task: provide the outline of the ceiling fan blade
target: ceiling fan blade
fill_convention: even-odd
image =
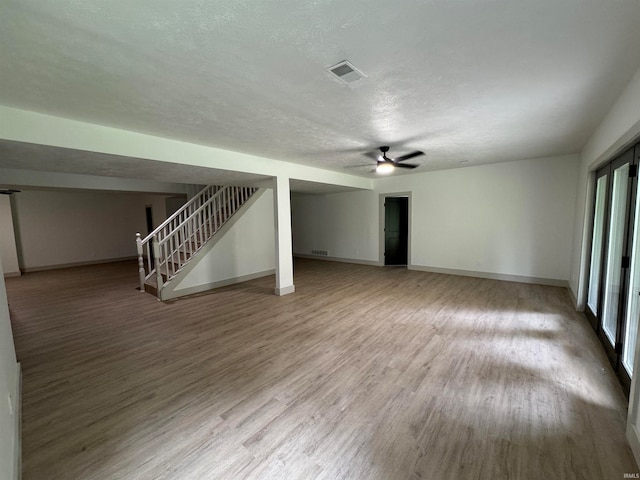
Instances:
[[[344,168],[346,169],[349,168],[368,167],[375,166],[375,164],[369,163],[367,164],[362,164],[345,166]]]
[[[375,151],[371,151],[363,153],[363,156],[369,158],[374,161],[379,161],[381,154],[379,150]]]
[[[395,162],[401,162],[424,154],[424,152],[420,151],[414,151],[414,152],[395,158]]]
[[[396,162],[395,167],[402,168],[406,168],[411,169],[416,168],[420,165],[412,164],[401,164],[397,163]]]

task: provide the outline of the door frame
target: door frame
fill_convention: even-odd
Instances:
[[[610,171],[608,182],[608,189],[607,224],[606,239],[603,251],[603,268],[601,282],[601,297],[599,301],[598,327],[597,334],[608,358],[615,371],[619,374],[621,365],[620,358],[621,352],[618,351],[618,346],[622,346],[622,333],[625,322],[625,311],[627,295],[627,290],[629,286],[629,267],[622,266],[619,273],[617,272],[620,284],[620,290],[617,301],[616,326],[614,346],[604,332],[604,290],[606,286],[606,272],[610,258],[606,258],[611,241],[609,228],[612,220],[612,200],[615,170],[628,163],[631,167],[634,163],[633,147],[630,148],[609,163]],[[631,176],[628,180],[625,209],[624,226],[622,237],[622,251],[618,253],[623,257],[630,257],[629,246],[630,229],[635,201],[635,188]]]
[[[623,386],[623,388],[628,398],[632,379],[627,372],[622,362],[623,358],[624,346],[626,331],[629,325],[630,320],[627,316],[627,305],[630,295],[636,295],[631,290],[632,285],[631,268],[634,259],[633,240],[636,223],[636,216],[639,189],[638,180],[638,170],[640,167],[640,142],[631,147],[631,165],[635,165],[636,175],[630,186],[629,207],[627,213],[627,223],[625,231],[626,237],[626,253],[630,260],[629,267],[625,269],[624,288],[622,299],[621,312],[618,324],[618,337],[619,341],[622,346],[618,358],[618,366],[617,375]],[[631,348],[635,349],[635,345]]]
[[[596,309],[598,313],[594,314],[591,310],[588,304],[589,288],[591,279],[589,274],[587,277],[587,288],[584,311],[586,316],[597,335],[599,333],[603,302],[604,276],[603,271],[606,266],[606,254],[608,243],[608,233],[609,219],[611,203],[609,199],[612,172],[611,167],[611,161],[607,165],[603,166],[594,172],[593,179],[594,188],[592,189],[591,196],[593,197],[591,209],[591,230],[589,246],[590,255],[592,250],[595,216],[597,185],[598,181],[601,177],[606,176],[605,191],[605,204],[603,216],[603,235],[600,256],[600,275],[597,280],[598,284],[598,295]],[[589,256],[589,261],[587,266],[589,273],[594,259]]]
[[[604,236],[600,260],[601,266],[600,276],[597,280],[599,287],[599,293],[597,301],[597,315],[594,315],[588,304],[589,289],[593,280],[589,277],[587,288],[584,313],[594,329],[597,337],[621,384],[624,392],[628,395],[631,381],[622,363],[622,357],[625,331],[630,321],[626,316],[627,303],[631,281],[630,275],[634,252],[632,251],[638,186],[637,182],[638,178],[637,172],[640,155],[638,151],[640,144],[636,144],[621,152],[608,162],[593,172],[590,176],[593,180],[591,218],[589,250],[592,254],[591,245],[593,241],[595,218],[595,208],[597,189],[597,180],[607,175],[606,190],[606,203],[604,215]],[[624,229],[622,233],[622,247],[620,252],[616,252],[615,259],[622,259],[620,270],[617,275],[620,287],[617,296],[618,304],[616,314],[615,339],[613,347],[604,330],[604,304],[607,279],[608,262],[612,261],[608,254],[609,248],[612,241],[610,228],[612,220],[614,173],[616,169],[628,163],[633,170],[629,174],[625,206]],[[590,257],[587,264],[589,272],[594,259]]]
[[[408,213],[407,236],[407,268],[412,267],[412,251],[411,247],[412,227],[412,191],[405,191],[403,192],[392,192],[379,194],[379,243],[378,264],[384,267],[385,263],[384,259],[385,247],[385,199],[388,197],[408,197]]]

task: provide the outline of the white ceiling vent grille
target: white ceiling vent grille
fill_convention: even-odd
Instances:
[[[350,86],[356,86],[362,83],[366,78],[365,74],[348,61],[345,60],[327,69],[327,70],[331,76],[343,84]]]

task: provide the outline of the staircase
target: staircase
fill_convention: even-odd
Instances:
[[[139,272],[140,291],[152,293],[160,299],[162,288],[175,276],[258,189],[250,187],[231,187],[207,186],[147,236],[143,239],[138,232],[136,236]]]

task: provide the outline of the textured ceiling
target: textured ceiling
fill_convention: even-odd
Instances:
[[[640,3],[636,0],[523,0],[381,1],[220,0],[215,2],[162,0],[113,1],[79,0],[46,3],[40,0],[4,0],[0,20],[0,104],[268,157],[339,170],[369,160],[364,154],[384,143],[392,146],[391,157],[419,148],[426,153],[415,172],[475,164],[578,152],[640,63]],[[347,88],[329,77],[324,69],[347,58],[368,76],[359,88]],[[370,175],[368,167],[349,169],[349,173]]]

